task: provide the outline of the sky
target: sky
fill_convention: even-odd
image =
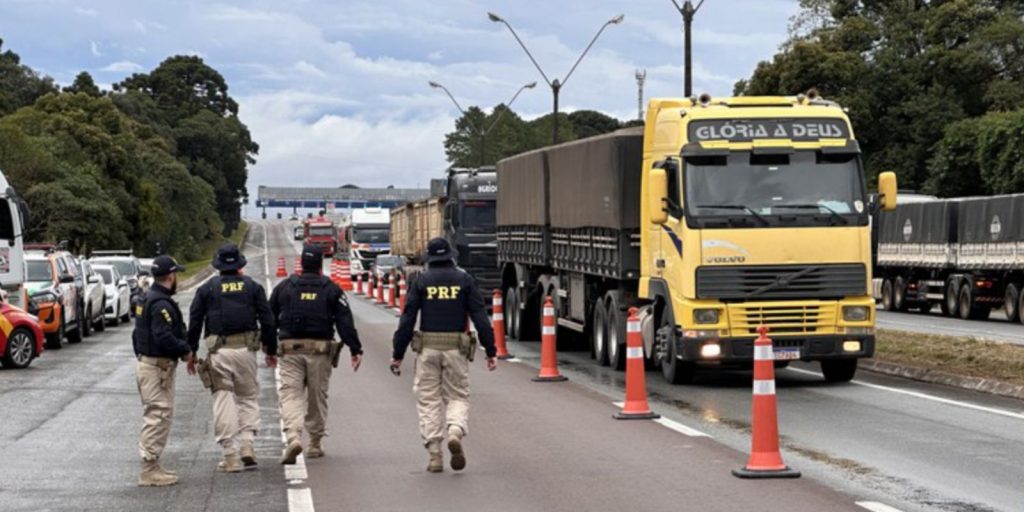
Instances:
[[[82,70],[90,71],[99,85],[107,87],[132,73],[149,71],[171,54],[197,54],[224,75],[260,150],[248,180],[253,198],[257,186],[338,186],[349,183],[365,186],[425,187],[447,167],[442,136],[453,129],[458,111],[441,91],[428,87],[428,80],[446,85],[463,106],[506,103],[521,85],[538,80],[538,87],[524,92],[512,107],[529,120],[551,110],[551,91],[506,27],[488,20],[488,11],[498,13],[512,25],[550,78],[562,78],[600,27],[616,15],[625,14],[622,24],[609,26],[561,91],[561,110],[593,109],[624,119],[637,116],[636,69],[647,70],[646,97],[680,96],[682,92],[682,37],[680,16],[670,0],[285,0],[219,1],[179,0],[0,0],[0,38],[29,65],[66,85]],[[798,11],[798,0],[705,0],[694,25],[694,91],[728,96],[736,80],[748,77],[758,62],[772,57],[785,38],[790,18]]]

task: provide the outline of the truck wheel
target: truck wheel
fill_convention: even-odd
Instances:
[[[897,277],[893,286],[893,299],[892,304],[895,311],[906,311],[908,305],[906,299],[906,290],[907,288],[906,283],[902,277]]]
[[[662,347],[661,351],[663,355],[661,363],[662,372],[665,379],[671,384],[675,385],[688,384],[692,383],[695,373],[695,364],[681,361],[676,356],[673,330],[675,331],[674,320],[667,311],[663,314],[659,325],[657,337],[661,340],[659,343],[665,343],[666,346]]]
[[[843,383],[851,381],[854,377],[857,369],[858,360],[854,359],[839,359],[837,360],[825,360],[821,361],[821,369],[826,382],[833,383]]]
[[[83,340],[84,310],[80,305],[77,309],[76,327],[73,331],[67,332],[66,336],[69,343],[74,344],[80,343]]]
[[[1020,298],[1019,299],[1017,308],[1018,312],[1018,318],[1021,323],[1024,324],[1024,314],[1020,314],[1021,311],[1024,311],[1024,294],[1020,294]]]
[[[984,320],[988,318],[991,312],[991,308],[987,306],[979,306],[974,299],[972,290],[970,286],[965,286],[961,288],[959,296],[959,314],[962,319],[968,320]]]
[[[941,304],[942,313],[946,316],[955,317],[959,315],[959,301],[958,294],[959,288],[954,280],[947,283],[943,301]]]
[[[1021,318],[1019,309],[1020,301],[1020,290],[1016,284],[1010,283],[1012,284],[1007,285],[1004,298],[1004,309],[1007,317],[1010,322],[1016,322]]]
[[[592,355],[599,366],[606,366],[609,364],[607,339],[608,331],[607,310],[603,301],[599,301],[595,306],[593,314],[592,337]]]
[[[885,278],[882,285],[881,297],[883,309],[887,311],[894,311],[894,303],[893,284],[890,279]]]
[[[622,309],[615,296],[609,298],[607,309],[607,339],[609,366],[616,371],[624,371],[626,363],[626,313]]]
[[[519,313],[516,293],[514,288],[508,288],[504,294],[504,312],[506,320],[505,324],[506,336],[512,339],[518,339],[518,327],[517,323]]]

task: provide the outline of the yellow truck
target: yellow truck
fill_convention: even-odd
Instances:
[[[534,340],[539,332],[541,304],[546,296],[553,299],[560,329],[582,333],[598,363],[621,369],[625,367],[625,326],[629,307],[639,308],[646,360],[672,383],[690,383],[699,368],[750,367],[758,326],[769,326],[778,367],[795,360],[820,361],[825,380],[836,383],[853,379],[858,359],[873,356],[875,311],[871,287],[871,216],[874,211],[895,209],[898,192],[894,173],[881,173],[877,197],[867,193],[860,152],[848,118],[840,106],[813,93],[792,97],[655,99],[650,102],[645,126],[542,149],[505,159],[498,164],[498,254],[510,336]]]

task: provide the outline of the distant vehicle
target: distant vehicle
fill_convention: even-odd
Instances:
[[[154,259],[152,258],[140,258],[139,261],[140,267],[139,280],[139,284],[143,292],[147,291],[153,283],[153,278],[151,272]]]
[[[349,255],[352,275],[355,276],[370,269],[377,256],[391,254],[390,235],[390,211],[379,208],[365,208],[353,210],[346,238],[350,245],[350,251]]]
[[[37,318],[18,307],[5,302],[0,305],[0,314],[11,328],[6,335],[0,330],[0,360],[5,368],[25,368],[44,351],[44,335]]]
[[[27,290],[25,286],[25,258],[23,238],[24,228],[28,214],[27,205],[10,186],[2,172],[0,172],[0,286],[7,296],[7,300],[11,305],[25,309],[29,306]]]
[[[96,264],[93,269],[102,277],[106,301],[106,306],[104,310],[104,318],[111,325],[115,326],[122,321],[126,322],[130,321],[131,297],[129,284],[114,265]]]
[[[84,306],[83,331],[83,336],[89,336],[93,327],[98,333],[105,330],[104,312],[106,305],[106,297],[102,279],[100,275],[95,271],[91,262],[83,259],[81,265],[86,283],[86,287],[83,299]]]
[[[89,261],[116,266],[121,276],[125,278],[130,288],[132,302],[140,300],[144,292],[140,278],[142,274],[142,267],[138,259],[132,255],[131,251],[116,250],[112,251],[94,251],[93,256]]]
[[[389,274],[394,270],[402,270],[404,267],[404,257],[393,255],[380,255],[376,257],[372,269],[378,280]]]
[[[306,237],[304,233],[305,229],[303,226],[298,226],[294,228],[293,233],[294,240],[300,241]]]
[[[298,221],[300,220],[299,216],[295,215],[292,215],[290,218],[291,221]]]
[[[82,333],[79,327],[78,305],[79,299],[75,285],[75,278],[64,258],[59,255],[52,254],[30,254],[26,256],[27,275],[26,282],[30,300],[35,304],[42,329],[45,334],[47,348],[60,349],[62,340],[66,337],[70,343],[80,342]]]
[[[330,258],[334,258],[338,243],[338,233],[334,221],[326,217],[322,216],[306,220],[303,225],[304,230],[303,234],[307,244],[319,246],[322,250],[325,257]]]

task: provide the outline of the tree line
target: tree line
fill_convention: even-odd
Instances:
[[[148,73],[136,73],[113,85],[113,91],[102,91],[87,72],[80,73],[72,84],[63,88],[23,63],[16,53],[4,50],[0,39],[0,166],[11,184],[27,202],[30,212],[26,240],[48,242],[67,241],[71,249],[82,252],[111,248],[133,248],[137,254],[152,254],[159,248],[187,260],[199,258],[203,242],[229,234],[239,226],[241,204],[245,200],[248,166],[254,163],[259,148],[238,116],[238,106],[228,93],[228,86],[223,76],[196,56],[172,56]]]

